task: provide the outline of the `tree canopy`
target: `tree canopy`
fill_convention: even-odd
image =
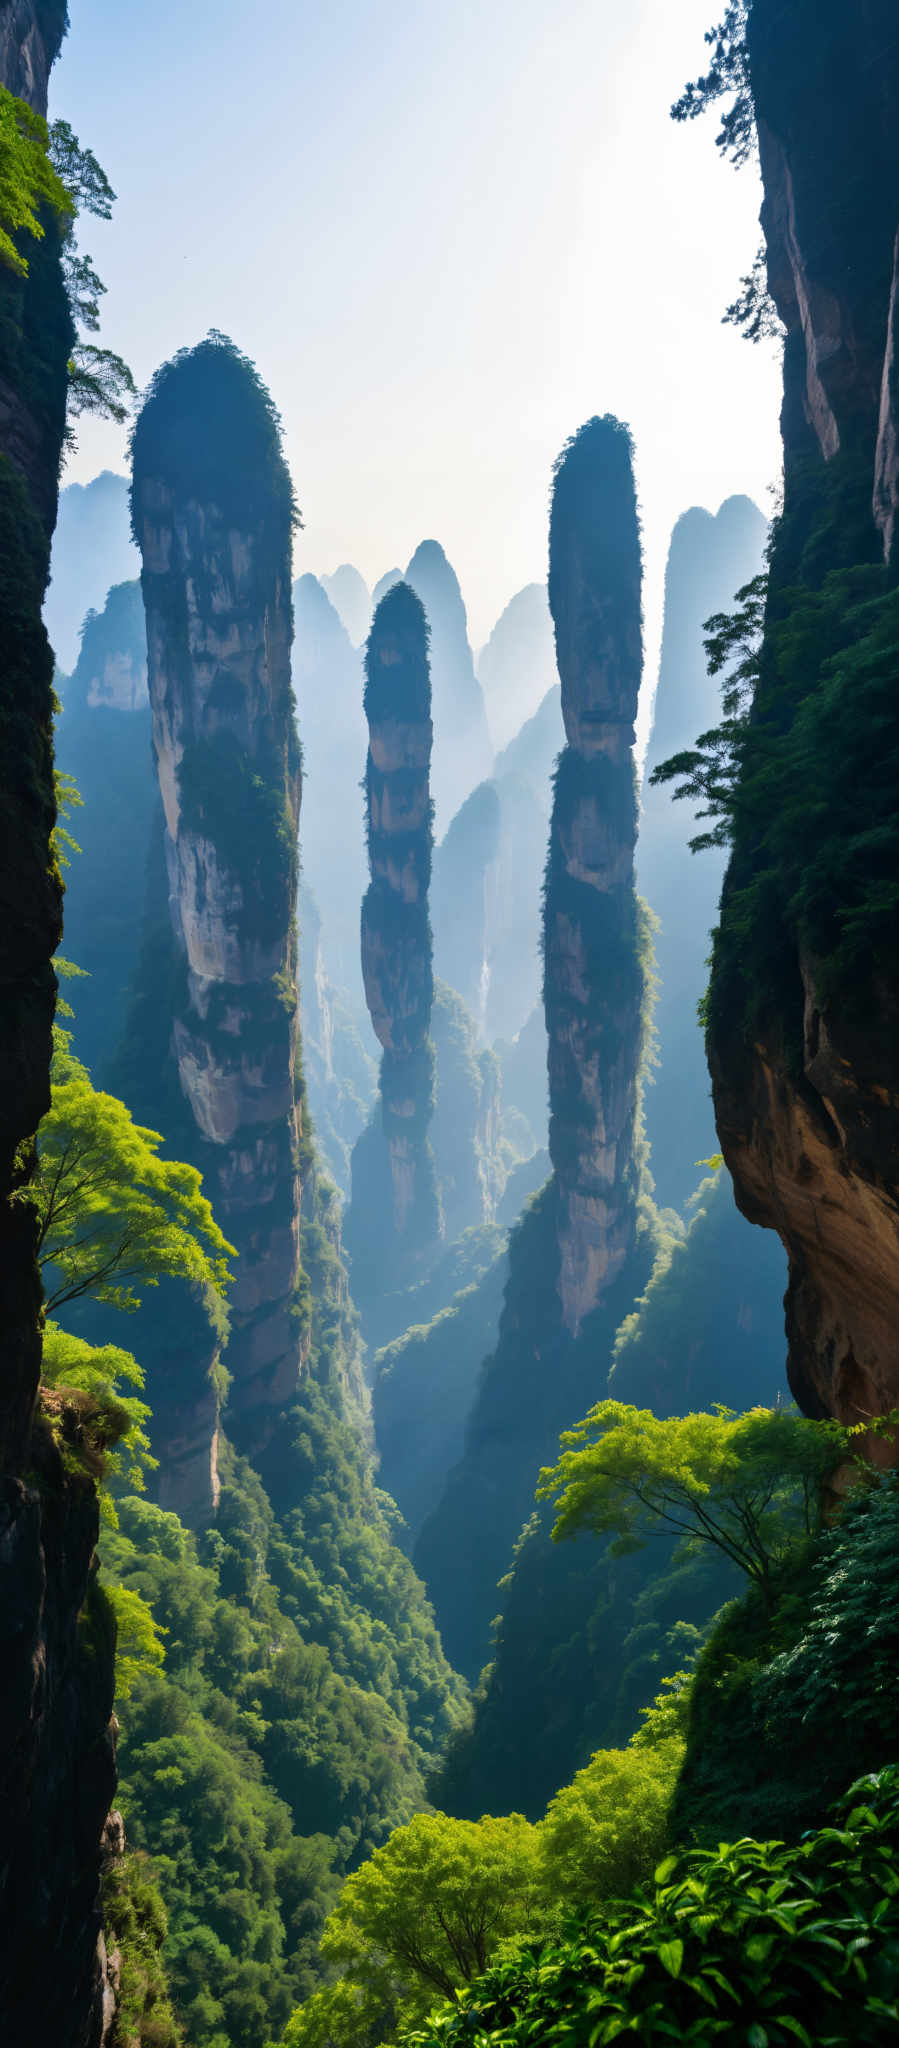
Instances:
[[[818,1525],[821,1488],[828,1475],[847,1453],[851,1433],[837,1425],[809,1421],[792,1411],[756,1408],[740,1416],[726,1409],[664,1419],[614,1400],[596,1405],[579,1427],[562,1435],[563,1452],[556,1466],[541,1472],[538,1499],[558,1499],[553,1538],[560,1540],[587,1530],[616,1536],[621,1552],[640,1548],[657,1522],[682,1532],[686,1549],[708,1544],[725,1553],[768,1597],[772,1567]]]
[[[69,220],[74,210],[71,198],[48,153],[48,128],[42,117],[25,102],[0,85],[0,263],[22,278],[28,274],[28,262],[14,238],[23,233],[40,240],[45,231],[40,218],[41,205],[47,205],[61,222]]]
[[[51,1074],[52,1104],[38,1131],[36,1172],[19,1197],[36,1207],[39,1224],[38,1251],[51,1313],[66,1302],[88,1295],[126,1311],[139,1306],[137,1287],[156,1285],[161,1277],[179,1277],[221,1299],[228,1284],[227,1258],[232,1249],[217,1225],[196,1169],[186,1163],[159,1158],[162,1136],[134,1123],[126,1106],[119,1099],[94,1089],[86,1068],[70,1051],[66,1033],[58,1033]]]

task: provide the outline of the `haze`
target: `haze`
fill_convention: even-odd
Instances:
[[[768,512],[767,490],[778,472],[778,363],[772,346],[752,349],[720,319],[758,245],[759,181],[717,160],[711,120],[676,128],[667,113],[686,76],[703,68],[702,34],[715,12],[710,0],[553,0],[482,0],[482,4],[402,9],[373,0],[332,0],[329,9],[273,0],[263,9],[162,0],[150,11],[79,0],[78,24],[53,75],[51,114],[63,114],[99,157],[119,194],[113,223],[86,222],[82,237],[108,286],[102,340],[123,353],[142,385],[160,361],[216,325],[255,359],[284,416],[286,447],[306,525],[296,548],[297,574],[354,561],[370,583],[432,533],[441,540],[461,579],[476,646],[516,588],[544,574],[550,466],[570,433],[592,412],[614,410],[634,429],[647,561],[648,674],[653,674],[665,553],[672,523],[685,507],[748,491]],[[66,480],[126,466],[125,435],[111,426],[82,421]]]

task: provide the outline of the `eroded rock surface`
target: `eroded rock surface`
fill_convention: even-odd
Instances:
[[[295,893],[300,774],[291,685],[290,492],[276,425],[254,373],[230,346],[209,341],[161,372],[137,425],[132,514],[142,557],[154,750],[164,814],[170,912],[184,977],[171,1028],[179,1081],[198,1136],[194,1153],[219,1222],[237,1251],[228,1349],[231,1427],[243,1449],[259,1449],[296,1384],[302,1358],[293,1303],[299,1267],[301,1105],[297,1060]],[[194,445],[183,460],[182,407],[192,413]],[[215,1469],[200,1443],[191,1449],[191,1471]]]
[[[633,1246],[635,1223],[632,1159],[645,982],[633,874],[637,818],[632,748],[641,668],[641,562],[629,436],[620,423],[607,417],[589,422],[569,445],[557,469],[551,514],[549,595],[555,630],[567,746],[560,757],[555,783],[544,916],[544,998],[549,1039],[550,1153],[557,1180],[561,1294],[564,1326],[574,1335],[621,1271]]]

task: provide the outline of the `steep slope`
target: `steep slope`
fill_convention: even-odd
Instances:
[[[293,584],[295,634],[292,669],[303,748],[303,800],[300,830],[300,860],[303,883],[314,895],[322,923],[322,953],[329,978],[365,1017],[359,958],[359,906],[366,879],[366,856],[358,793],[366,756],[367,734],[362,704],[362,661],[320,582],[306,574]]]
[[[434,1792],[439,1803],[462,1816],[523,1809],[536,1819],[555,1792],[601,1748],[628,1741],[663,1678],[686,1662],[721,1603],[740,1591],[739,1577],[721,1564],[672,1565],[670,1544],[661,1537],[636,1557],[618,1558],[598,1539],[555,1546],[548,1536],[552,1515],[541,1508],[524,1529],[506,1585],[490,1663],[479,1687],[472,1725],[457,1738]],[[599,1369],[592,1398],[613,1397],[667,1415],[723,1403],[736,1409],[777,1403],[783,1375],[780,1247],[757,1232],[753,1239],[735,1209],[725,1173],[699,1188],[686,1236],[661,1243],[651,1278],[606,1354],[613,1368],[607,1385]]]
[[[893,9],[883,0],[868,0],[857,10],[799,0],[788,16],[772,0],[755,0],[749,19],[749,60],[765,194],[763,216],[770,286],[787,331],[784,365],[784,509],[775,534],[759,680],[750,720],[738,737],[732,850],[713,961],[708,1038],[718,1130],[744,1214],[781,1232],[790,1260],[787,1324],[790,1384],[806,1412],[856,1419],[894,1407],[898,1394],[895,1333],[899,1303],[896,1034],[899,1005],[895,943],[899,872],[895,793],[899,746],[895,685],[899,614],[895,536],[895,257],[899,199],[895,149],[899,70]]]
[[[78,983],[76,995],[79,1053],[99,1084],[122,1031],[127,988],[136,966],[152,829],[158,798],[153,766],[144,613],[138,581],[111,588],[102,612],[87,616],[77,665],[66,685],[56,733],[56,757],[59,770],[73,777],[84,803],[71,820],[80,852],[70,863],[65,898],[66,953],[90,978]]]
[[[682,515],[673,529],[666,568],[664,625],[658,680],[641,803],[637,872],[640,891],[660,922],[655,937],[657,985],[653,1020],[657,1037],[658,1069],[645,1097],[645,1115],[657,1201],[681,1209],[696,1181],[696,1162],[716,1150],[710,1081],[696,1008],[706,985],[711,930],[716,920],[725,856],[717,848],[691,855],[687,842],[701,827],[689,802],[672,803],[669,787],[649,787],[649,775],[658,763],[692,744],[696,736],[719,722],[719,682],[708,674],[703,648],[702,626],[714,613],[730,613],[735,593],[760,572],[767,527],[761,514],[748,498],[731,497],[714,516],[697,506]]]
[[[73,327],[61,269],[59,223],[45,207],[42,239],[19,239],[28,275],[0,270],[0,880],[0,1594],[0,2005],[7,2035],[46,2048],[96,2048],[110,1988],[105,1969],[99,1894],[104,1824],[115,1787],[114,1730],[111,1721],[114,1639],[94,1590],[94,1557],[99,1512],[94,1482],[79,1465],[74,1414],[58,1403],[54,1424],[35,1410],[41,1360],[41,1285],[35,1260],[36,1222],[21,1194],[33,1170],[31,1138],[49,1103],[49,1070],[56,985],[51,961],[61,934],[61,886],[53,844],[52,654],[41,618],[55,520]],[[58,0],[17,0],[0,11],[0,83],[44,114],[49,71],[65,31],[66,9]]]
[[[353,646],[357,648],[363,644],[368,635],[373,607],[367,586],[358,570],[351,564],[342,564],[333,574],[321,576],[321,584],[338,615]]]
[[[495,753],[506,747],[538,708],[546,693],[556,685],[555,653],[551,618],[545,584],[531,583],[515,594],[504,608],[476,662],[478,676],[484,692],[490,739]]]
[[[433,789],[436,829],[440,835],[473,788],[490,774],[492,759],[482,692],[476,676],[468,636],[466,611],[457,577],[438,541],[426,540],[419,545],[406,568],[405,579],[422,601],[429,624],[435,746],[433,769]]]
[[[510,1242],[510,1264],[497,1348],[484,1367],[467,1427],[463,1455],[418,1539],[414,1557],[433,1597],[449,1654],[464,1671],[475,1675],[486,1655],[497,1586],[531,1506],[538,1468],[554,1451],[560,1431],[600,1392],[615,1331],[648,1278],[651,1253],[638,1211],[637,1078],[644,1040],[645,948],[633,883],[636,804],[631,750],[640,674],[640,554],[629,436],[616,420],[589,421],[557,464],[550,528],[550,587],[568,740],[556,778],[544,914],[545,1005],[549,1037],[552,1179],[530,1205]]]

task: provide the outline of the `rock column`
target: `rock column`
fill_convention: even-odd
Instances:
[[[574,1335],[622,1269],[633,1245],[635,1225],[634,1135],[646,981],[633,869],[638,815],[632,749],[642,662],[640,541],[629,432],[607,415],[590,420],[571,441],[556,466],[551,512],[549,597],[554,626],[567,743],[556,770],[544,906],[544,998],[549,1045],[550,1151],[557,1182],[561,1301],[564,1326]]]
[[[246,1452],[261,1448],[298,1380],[301,1344],[294,1304],[298,1277],[302,1123],[297,1063],[296,898],[300,763],[290,676],[292,492],[281,450],[278,418],[252,366],[222,337],[212,337],[159,371],[137,425],[134,442],[133,527],[141,554],[155,757],[164,813],[171,918],[181,970],[172,1029],[172,1051],[194,1129],[192,1152],[221,1226],[237,1250],[227,1364],[232,1378],[228,1428]]]
[[[367,1004],[382,1053],[380,1084],[383,1127],[389,1155],[393,1229],[397,1249],[419,1250],[437,1236],[437,1207],[427,1132],[433,1108],[433,1051],[428,1037],[433,994],[432,945],[428,906],[433,834],[429,778],[432,741],[431,702],[427,622],[422,604],[408,584],[395,584],[377,606],[366,651],[364,705],[370,731],[365,780],[367,834],[371,882],[363,903],[361,923],[362,970]]]

